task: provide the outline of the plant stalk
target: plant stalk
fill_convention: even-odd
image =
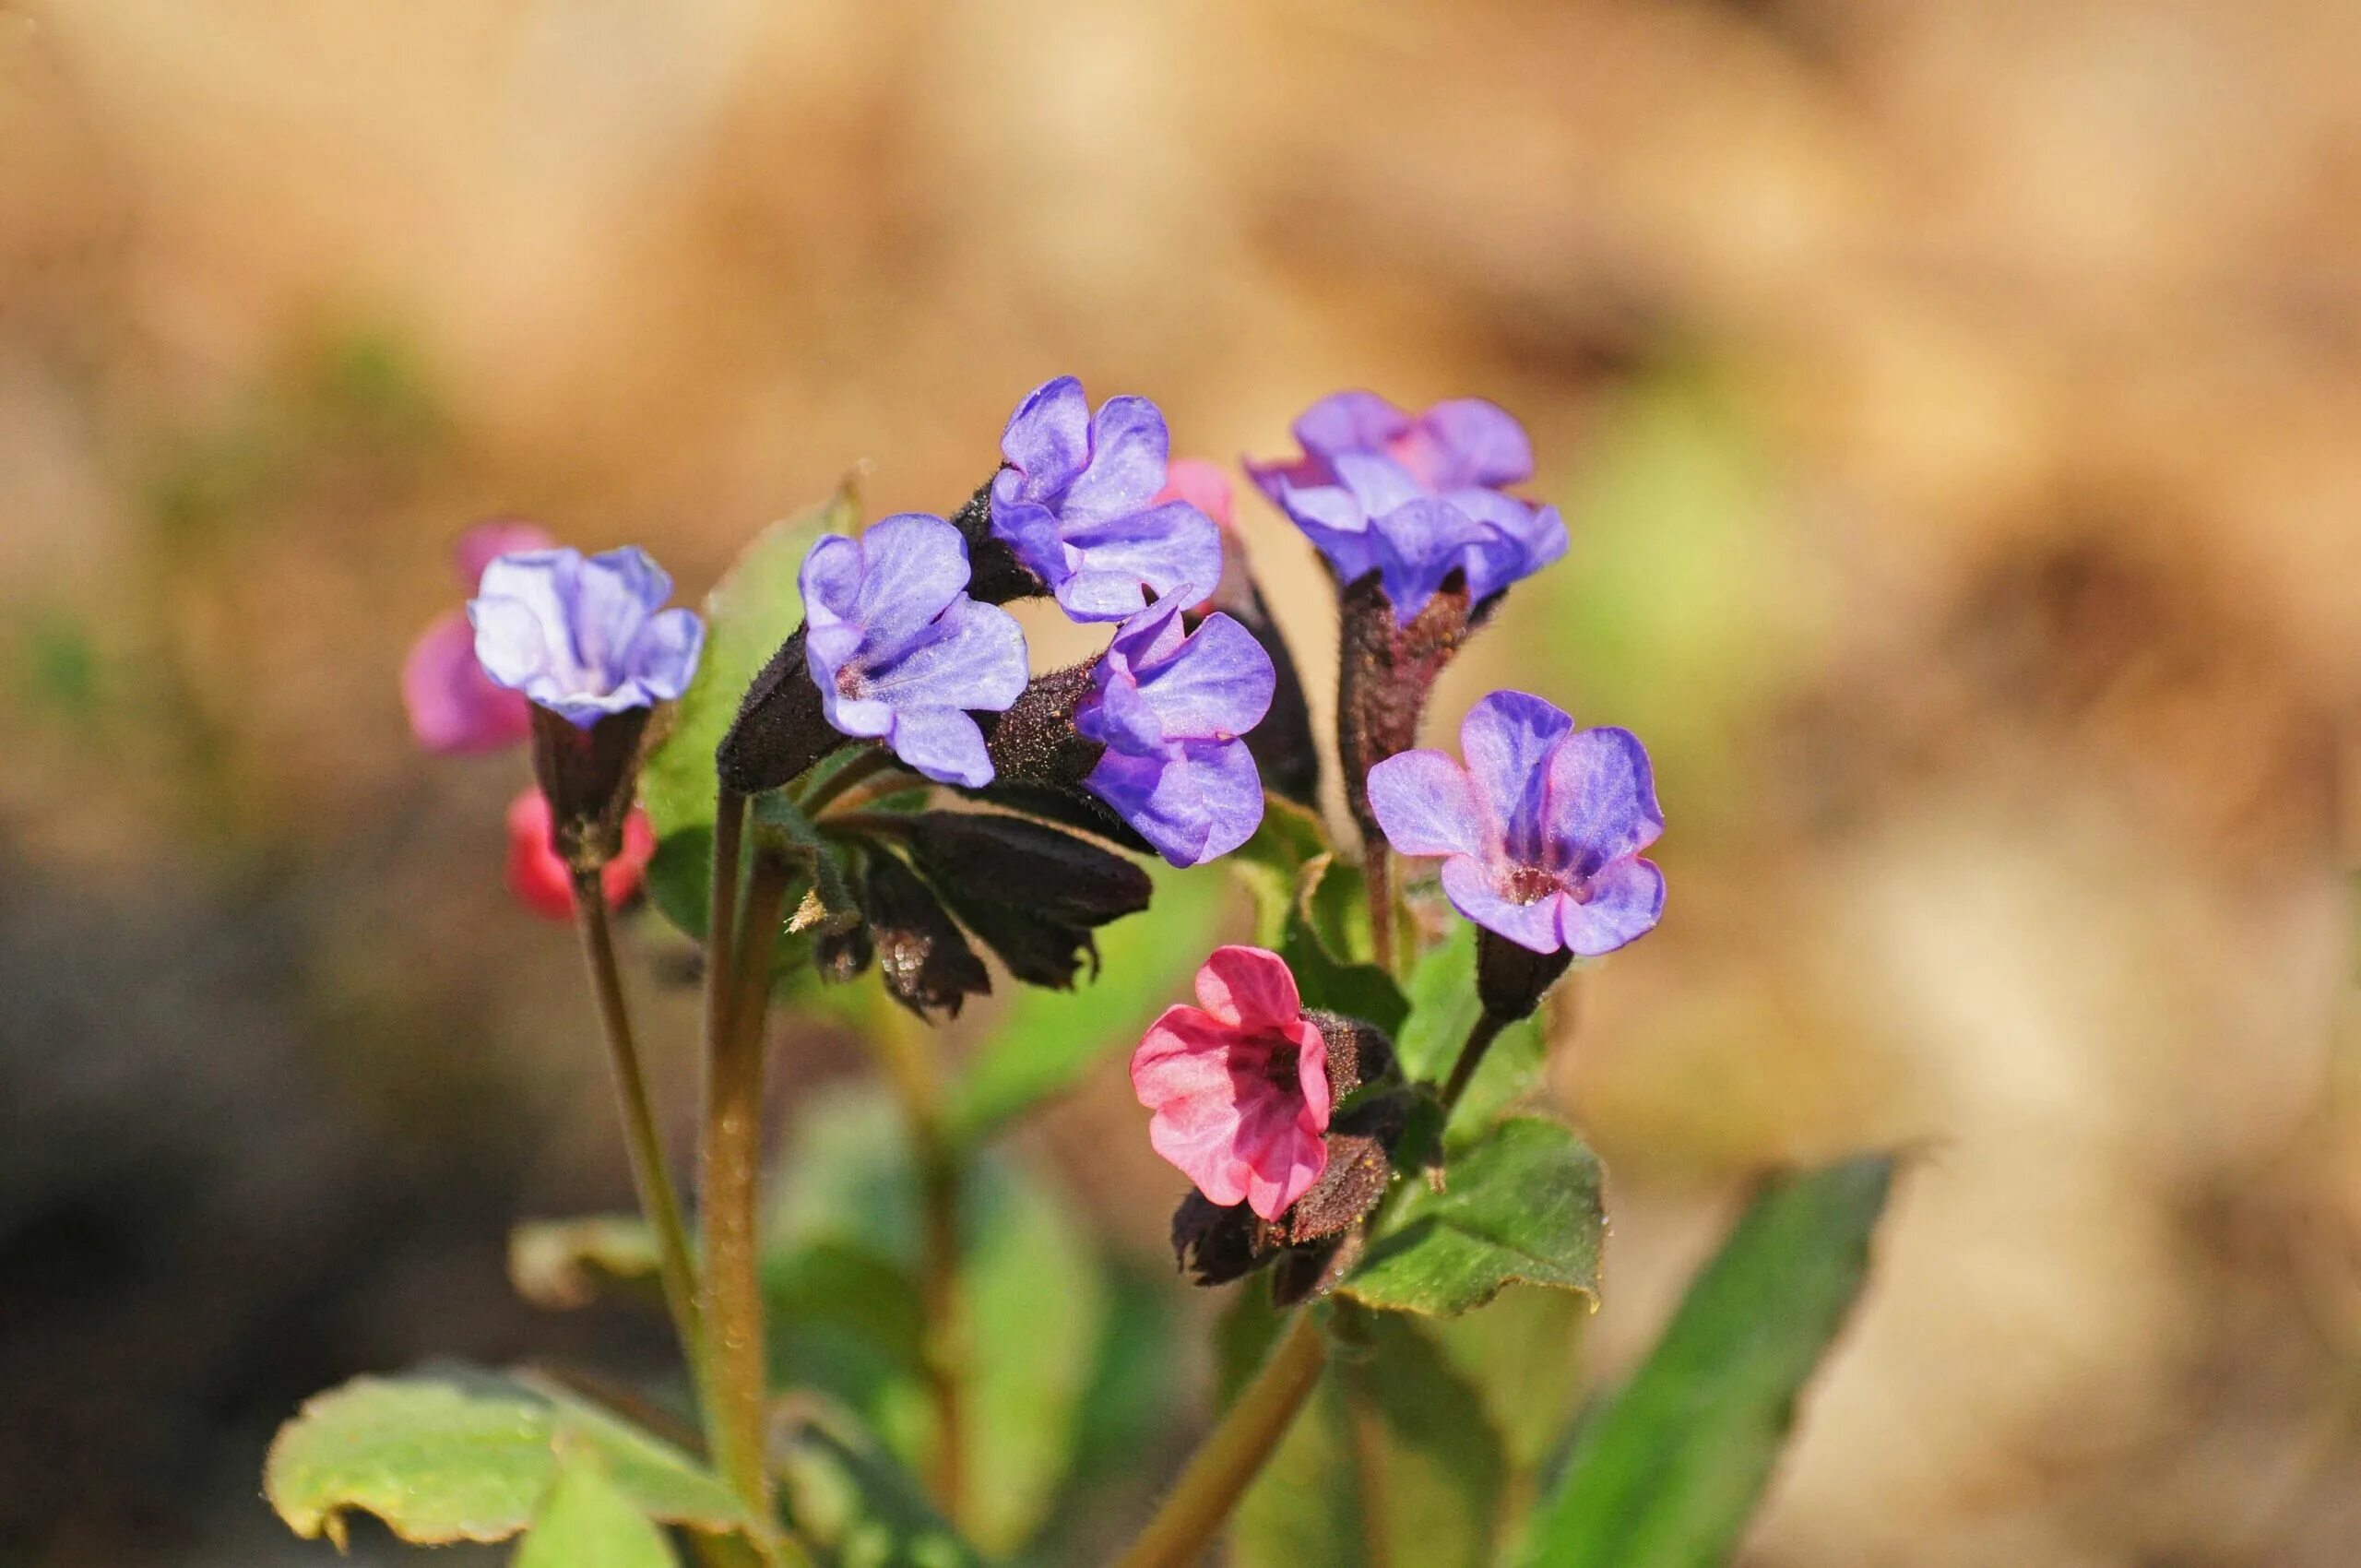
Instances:
[[[1113,1568],[1192,1568],[1247,1487],[1277,1446],[1316,1384],[1326,1358],[1325,1340],[1314,1313],[1297,1310],[1260,1371],[1240,1394],[1189,1462],[1173,1489],[1135,1542],[1116,1562]]]
[[[658,1241],[661,1286],[692,1379],[700,1377],[705,1362],[696,1282],[683,1218],[673,1185],[623,995],[600,873],[596,870],[577,871],[572,879],[575,920],[609,1052],[639,1206]]]
[[[1395,943],[1395,912],[1390,864],[1390,847],[1381,835],[1373,833],[1366,835],[1363,871],[1371,933],[1372,953],[1376,967],[1393,975]]]
[[[1441,1103],[1446,1122],[1468,1087],[1493,1041],[1511,1021],[1489,1011],[1482,1012],[1471,1029],[1440,1096]]]
[[[726,1001],[708,1009],[709,1037],[700,1208],[705,1263],[703,1305],[711,1369],[709,1418],[716,1466],[765,1529],[773,1519],[765,1450],[766,1367],[756,1226],[763,1107],[764,1029],[770,952],[778,932],[792,873],[770,857],[758,856],[746,890],[742,926],[726,974]],[[717,886],[725,875],[717,856]]]

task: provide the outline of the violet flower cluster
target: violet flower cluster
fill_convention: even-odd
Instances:
[[[1340,583],[1350,584],[1375,571],[1400,623],[1411,622],[1454,572],[1464,572],[1470,603],[1480,603],[1560,558],[1569,546],[1566,529],[1554,506],[1530,505],[1504,488],[1532,477],[1531,445],[1521,424],[1496,405],[1473,398],[1440,402],[1415,418],[1374,393],[1349,390],[1323,399],[1299,418],[1293,428],[1302,454],[1290,461],[1247,464],[1257,483],[1322,552]]]

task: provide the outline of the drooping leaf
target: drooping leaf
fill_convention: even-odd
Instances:
[[[687,691],[675,705],[669,731],[646,757],[639,794],[660,840],[712,823],[717,786],[714,754],[750,682],[800,623],[803,612],[797,580],[803,557],[820,533],[853,531],[857,525],[857,504],[848,485],[825,503],[768,527],[748,545],[705,601],[706,639],[698,669]]]
[[[1598,1160],[1569,1130],[1550,1121],[1513,1117],[1468,1144],[1449,1164],[1447,1190],[1439,1194],[1416,1182],[1404,1192],[1396,1213],[1340,1287],[1341,1292],[1373,1307],[1446,1317],[1458,1315],[1489,1301],[1506,1285],[1520,1281],[1581,1292],[1596,1300],[1604,1223]]]
[[[1423,956],[1413,971],[1407,987],[1408,1015],[1394,1042],[1406,1078],[1438,1083],[1447,1078],[1482,1010],[1476,985],[1477,927],[1456,919],[1445,941]],[[1541,1086],[1547,1064],[1547,1037],[1541,1014],[1505,1028],[1492,1042],[1453,1115],[1449,1143],[1454,1146],[1478,1135],[1504,1112],[1528,1100]]]
[[[596,1215],[559,1220],[524,1222],[511,1230],[507,1265],[512,1284],[524,1300],[545,1310],[566,1311],[581,1308],[615,1285],[645,1285],[657,1279],[658,1258],[655,1238],[641,1218],[624,1215]]]
[[[1760,1192],[1716,1255],[1695,1278],[1657,1346],[1612,1402],[1586,1424],[1555,1492],[1536,1511],[1517,1562],[1534,1568],[1703,1568],[1726,1562],[1765,1485],[1794,1419],[1798,1396],[1859,1293],[1869,1266],[1870,1239],[1889,1194],[1895,1161],[1877,1154],[1775,1180]]]
[[[572,1396],[530,1379],[460,1370],[396,1377],[362,1377],[311,1400],[276,1436],[266,1463],[265,1491],[275,1510],[299,1536],[346,1541],[345,1513],[355,1509],[376,1515],[401,1538],[419,1544],[502,1540],[526,1527],[557,1478],[560,1453],[587,1448],[602,1464],[615,1490],[646,1517],[715,1531],[742,1530],[748,1522],[733,1492],[682,1450]]]
[[[678,1568],[678,1559],[661,1532],[615,1484],[593,1452],[569,1446],[561,1453],[556,1479],[511,1561],[513,1568]]]
[[[1491,1562],[1508,1474],[1501,1443],[1477,1391],[1453,1369],[1424,1324],[1405,1317],[1380,1313],[1359,1326],[1366,1340],[1356,1356],[1338,1356],[1313,1399],[1241,1503],[1231,1534],[1231,1561],[1240,1568],[1367,1568],[1382,1563],[1480,1568]]]
[[[944,1117],[955,1136],[966,1141],[981,1141],[1045,1100],[1066,1090],[1110,1054],[1129,1053],[1148,1024],[1167,1004],[1190,1000],[1190,978],[1211,947],[1219,912],[1217,886],[1207,878],[1173,873],[1158,866],[1150,908],[1105,928],[1099,937],[1101,962],[1097,978],[1082,978],[1071,992],[1026,988],[1011,1000],[993,1033],[949,1089]]]

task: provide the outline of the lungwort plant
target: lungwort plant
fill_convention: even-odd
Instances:
[[[1335,754],[1354,840],[1335,843],[1318,806],[1323,767],[1297,666],[1232,531],[1228,484],[1209,464],[1171,462],[1160,410],[1058,378],[1022,399],[985,482],[945,516],[903,513],[860,527],[849,493],[756,539],[697,614],[637,548],[583,556],[525,522],[483,524],[460,544],[468,602],[425,632],[402,677],[418,739],[443,753],[528,746],[533,782],[511,808],[509,882],[523,906],[575,925],[611,1073],[640,1212],[524,1226],[513,1240],[517,1288],[553,1309],[609,1294],[662,1303],[679,1341],[679,1379],[644,1389],[547,1368],[365,1376],[310,1401],[268,1456],[267,1496],[298,1534],[342,1542],[356,1510],[418,1545],[516,1538],[520,1564],[955,1564],[1072,1561],[1118,1540],[1121,1568],[1183,1568],[1226,1535],[1232,1563],[1681,1565],[1726,1561],[1765,1482],[1804,1384],[1858,1289],[1892,1165],[1882,1156],[1768,1180],[1633,1377],[1577,1412],[1571,1349],[1600,1285],[1602,1170],[1575,1131],[1539,1108],[1549,999],[1570,973],[1649,933],[1664,911],[1665,877],[1644,855],[1665,825],[1642,742],[1513,690],[1477,702],[1451,751],[1417,745],[1433,683],[1517,584],[1567,552],[1564,523],[1515,491],[1534,467],[1523,427],[1489,402],[1447,401],[1414,417],[1368,392],[1331,397],[1297,422],[1298,456],[1249,469],[1331,568],[1340,624]],[[1188,1182],[1169,1228],[1179,1274],[1231,1298],[1217,1324],[1218,1407],[1204,1425],[1188,1408],[1179,1279],[1141,1275],[1096,1245],[1060,1190],[1003,1147],[1005,1133],[1126,1051],[1149,1145]],[[701,951],[703,1107],[685,1204],[635,1031],[616,914],[646,903]],[[766,1173],[767,1020],[774,1009],[827,1014],[870,1044],[881,1092],[812,1096]],[[1037,673],[1008,603],[1034,598],[1109,631],[1096,658]],[[983,1044],[948,1062],[933,1028],[1005,985]],[[1252,943],[1218,945],[1220,860],[1252,891]]]

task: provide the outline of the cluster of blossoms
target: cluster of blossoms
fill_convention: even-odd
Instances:
[[[949,1014],[991,984],[977,942],[1028,984],[1070,985],[1099,925],[1146,906],[1151,885],[1124,849],[1193,867],[1239,849],[1258,830],[1267,792],[1311,806],[1320,781],[1303,685],[1237,540],[1228,480],[1209,463],[1170,460],[1165,418],[1148,399],[1118,396],[1093,410],[1078,380],[1061,376],[1026,395],[1003,431],[999,469],[953,514],[903,513],[812,546],[799,575],[805,618],[753,682],[715,758],[724,799],[782,790],[819,816],[832,874],[812,961],[832,980],[878,968],[890,993],[917,1011]],[[1568,531],[1555,510],[1513,493],[1535,468],[1524,428],[1493,404],[1460,398],[1413,415],[1366,391],[1324,398],[1296,422],[1297,457],[1247,466],[1256,486],[1319,550],[1339,594],[1338,759],[1363,854],[1381,963],[1397,921],[1388,856],[1439,860],[1442,896],[1479,929],[1477,988],[1487,1018],[1524,1017],[1572,959],[1607,954],[1653,929],[1663,907],[1664,877],[1642,854],[1662,829],[1647,754],[1627,731],[1584,728],[1537,695],[1495,691],[1465,717],[1458,758],[1414,745],[1432,683],[1512,587],[1565,553]],[[469,607],[430,628],[403,674],[414,730],[434,750],[475,752],[532,737],[539,785],[512,808],[512,885],[532,907],[561,915],[595,885],[618,901],[635,888],[653,842],[630,799],[647,711],[687,688],[703,632],[690,611],[664,608],[670,579],[636,549],[583,557],[522,523],[474,529],[459,548]],[[1286,1257],[1307,1290],[1383,1190],[1408,1106],[1387,1040],[1365,1022],[1304,1009],[1287,963],[1261,948],[1224,947],[1198,975],[1198,1006],[1171,1008],[1150,1028],[1131,1066],[1154,1145],[1197,1189],[1175,1220],[1176,1247],[1208,1281]],[[1037,675],[1009,602],[1038,598],[1112,632],[1099,655]],[[931,783],[987,809],[857,809]]]

